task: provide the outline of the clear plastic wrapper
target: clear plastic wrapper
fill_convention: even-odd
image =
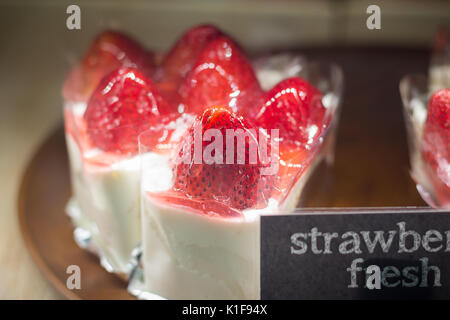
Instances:
[[[323,93],[322,102],[326,109],[325,118],[328,124],[316,141],[309,146],[307,151],[287,164],[288,173],[284,174],[276,192],[267,197],[263,185],[256,185],[254,197],[258,206],[240,210],[232,206],[224,205],[229,199],[218,199],[211,201],[198,201],[171,195],[167,202],[166,193],[173,185],[173,153],[181,138],[194,120],[186,118],[177,120],[181,122],[168,129],[163,139],[155,143],[154,132],[150,130],[140,134],[141,185],[142,251],[136,251],[135,268],[130,279],[129,292],[142,299],[260,299],[259,271],[260,267],[259,234],[260,216],[266,214],[287,214],[293,212],[300,201],[303,188],[313,170],[321,160],[326,159],[331,164],[333,160],[334,145],[343,85],[343,77],[341,69],[336,65],[319,62],[307,62],[303,57],[294,55],[277,55],[256,60],[254,64],[258,78],[263,88],[269,88],[275,83],[288,77],[299,76],[306,79]],[[217,183],[227,178],[217,171]],[[186,211],[186,204],[191,208]]]

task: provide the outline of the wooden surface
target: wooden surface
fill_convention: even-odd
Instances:
[[[335,165],[331,168],[319,167],[307,189],[306,206],[337,206],[420,206],[425,205],[418,194],[408,172],[408,154],[398,84],[401,77],[406,73],[425,72],[429,61],[428,50],[416,49],[374,48],[331,48],[302,50],[309,58],[334,61],[343,67],[345,79],[345,89],[336,149]],[[98,263],[98,259],[78,248],[72,239],[72,227],[63,210],[70,194],[68,165],[62,126],[52,134],[39,149],[28,166],[23,179],[19,196],[19,219],[24,238],[34,260],[45,276],[62,293],[68,298],[105,299],[109,298],[130,299],[125,282],[103,270]],[[71,291],[66,288],[66,267],[73,264],[79,265],[81,269],[82,289]]]

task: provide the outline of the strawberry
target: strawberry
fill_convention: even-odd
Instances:
[[[74,101],[86,101],[103,77],[120,66],[137,68],[147,76],[151,75],[154,69],[153,58],[153,54],[145,49],[137,42],[124,34],[114,31],[106,31],[97,36],[79,65],[74,68],[69,75],[63,87],[63,94],[64,98]]]
[[[443,89],[435,92],[429,100],[426,123],[424,127],[423,136],[421,147],[423,157],[429,168],[429,172],[436,189],[436,195],[440,203],[450,206],[450,89]]]
[[[275,175],[263,175],[262,169],[270,165],[271,163],[263,164],[257,156],[254,163],[251,159],[251,143],[258,147],[257,131],[252,131],[252,127],[241,117],[235,114],[229,107],[212,107],[205,110],[195,121],[192,127],[188,130],[175,159],[174,171],[174,191],[184,194],[187,198],[199,201],[217,201],[237,210],[265,206],[275,184]],[[220,131],[223,144],[219,149],[219,154],[214,153],[217,149],[207,151],[216,138],[198,143],[201,148],[200,158],[196,157],[195,135],[199,134],[205,139],[205,133],[215,131],[211,129]],[[236,142],[238,139],[228,140],[226,136],[230,129],[239,137],[245,139],[246,134],[248,139],[245,144],[239,144],[245,148],[241,150]],[[270,152],[270,144],[267,151]],[[245,158],[241,159],[243,154]]]
[[[180,83],[192,68],[201,52],[208,43],[222,35],[221,31],[215,27],[210,25],[199,25],[189,30],[181,37],[164,58],[156,76],[158,80],[158,88],[168,96],[172,96],[175,95]]]
[[[140,133],[148,128],[162,125],[169,115],[170,107],[160,95],[151,80],[147,78],[144,74],[136,69],[123,67],[112,72],[102,80],[90,99],[84,117],[87,124],[87,132],[94,145],[103,150],[119,153],[136,153],[138,149],[137,138]]]
[[[262,96],[262,92],[251,65],[244,54],[238,46],[230,39],[222,36],[209,43],[200,54],[193,68],[188,74],[179,89],[182,101],[186,111],[197,114],[201,113],[205,108],[216,105],[229,106],[235,112],[241,112],[249,107],[253,107],[258,104],[258,99]]]
[[[279,83],[268,92],[265,95],[263,107],[249,114],[250,117],[254,117],[254,121],[257,126],[267,129],[279,129],[280,140],[293,147],[307,147],[317,140],[326,124],[324,119],[326,110],[322,103],[322,95],[320,91],[306,81],[300,78],[290,78]]]

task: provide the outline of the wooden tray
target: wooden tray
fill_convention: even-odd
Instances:
[[[427,72],[428,50],[420,49],[376,48],[329,48],[301,50],[308,58],[331,60],[343,66],[345,81],[345,91],[337,142],[335,165],[330,169],[319,168],[307,187],[304,205],[309,207],[346,206],[425,206],[409,176],[407,147],[398,84],[401,77],[408,73]],[[34,260],[45,276],[62,294],[71,299],[133,299],[126,290],[126,282],[102,269],[97,258],[81,249],[75,244],[72,234],[73,229],[69,219],[65,214],[64,209],[70,194],[69,172],[63,127],[53,133],[39,149],[29,164],[24,175],[19,195],[19,217],[21,229],[27,246]],[[69,290],[66,286],[66,267],[74,264],[81,267],[81,290]]]

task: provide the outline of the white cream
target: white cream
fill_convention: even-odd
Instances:
[[[66,138],[71,166],[71,176],[73,192],[73,199],[69,204],[67,210],[76,227],[84,229],[90,234],[96,253],[101,257],[103,266],[109,271],[127,274],[132,270],[129,262],[132,250],[139,244],[141,239],[140,216],[140,163],[139,156],[121,161],[106,167],[96,166],[83,163],[82,156],[78,145],[70,134],[66,134]]]

